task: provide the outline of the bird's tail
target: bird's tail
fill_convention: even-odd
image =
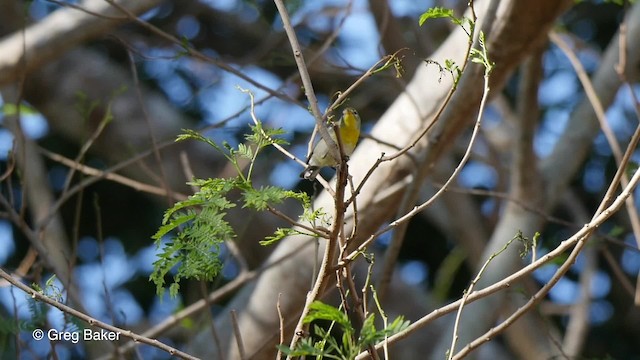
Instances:
[[[300,175],[300,177],[311,181],[314,181],[321,169],[320,167],[316,166],[309,165]]]

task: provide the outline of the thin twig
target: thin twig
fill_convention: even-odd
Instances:
[[[636,116],[640,121],[640,103],[632,85],[629,81],[626,74],[627,65],[628,39],[628,26],[627,22],[629,14],[620,25],[619,30],[619,41],[618,45],[619,49],[619,62],[616,64],[615,69],[618,76],[625,85],[633,101]],[[637,276],[634,302],[636,306],[640,306],[640,271]],[[640,248],[640,237],[634,232],[637,246]],[[636,216],[630,221],[635,222],[639,220],[636,212]],[[625,11],[628,4],[624,1]],[[634,205],[633,209],[636,210]]]
[[[347,266],[343,268],[344,272],[344,276],[343,277],[347,283],[349,288],[349,294],[352,299],[354,304],[353,308],[354,308],[360,322],[360,324],[364,324],[367,316],[367,311],[366,304],[363,297],[362,299],[359,295],[352,275],[351,266]],[[373,344],[369,344],[367,347],[367,350],[370,355],[372,359],[376,360],[380,359]],[[335,273],[340,273],[341,269],[337,269]],[[366,296],[366,294],[363,290],[363,296]],[[345,306],[347,304],[345,300]]]
[[[104,171],[85,165],[56,153],[50,151],[40,147],[39,151],[51,160],[58,162],[70,168],[81,172],[86,175],[115,182],[129,187],[135,190],[161,196],[168,196],[166,189],[159,187],[143,183],[126,177],[107,170]],[[188,197],[184,194],[172,192],[173,199],[177,201],[184,200]]]
[[[278,296],[276,306],[278,315],[279,323],[279,331],[280,335],[279,344],[282,345],[284,344],[285,338],[284,340],[285,335],[284,320],[281,307],[281,303],[280,302],[282,293],[279,293]],[[280,348],[278,348],[278,353],[277,351],[276,359],[281,359],[282,353]]]
[[[246,272],[241,272],[235,279],[210,293],[206,299],[201,299],[168,317],[162,322],[147,330],[140,335],[149,338],[158,336],[175,326],[180,324],[186,317],[194,316],[200,312],[207,309],[208,305],[214,303],[218,302],[235,292],[250,281],[252,281],[265,271],[292,259],[292,255],[297,253],[312,243],[305,242],[278,258],[254,270]],[[132,341],[120,347],[121,350],[127,352],[131,350],[136,346],[136,342]],[[110,357],[106,356],[97,360],[106,360]]]
[[[344,200],[348,174],[348,167],[345,158],[342,158],[342,162],[338,168],[336,188],[336,194],[334,198],[335,207],[333,219],[332,231],[325,247],[325,251],[315,284],[309,293],[297,324],[291,341],[290,348],[294,349],[302,334],[304,334],[304,319],[309,312],[311,304],[325,291],[328,284],[329,276],[333,270],[332,263],[336,256],[339,235],[343,232],[346,207]],[[291,356],[287,356],[287,360],[291,359]]]
[[[610,267],[614,277],[620,284],[625,291],[633,298],[635,291],[633,285],[625,273],[621,268],[618,260],[614,258],[611,252],[608,248],[603,246],[600,249],[605,260]]]
[[[620,166],[622,159],[622,151],[619,143],[610,127],[602,104],[587,73],[575,53],[563,39],[555,32],[550,32],[549,37],[554,44],[560,48],[567,57],[571,63],[585,91],[586,96],[593,108],[602,130],[613,153],[617,165]],[[633,193],[627,201],[626,208],[629,215],[629,219],[637,243],[640,248],[640,219],[636,208]],[[622,186],[626,186],[629,180],[627,175],[623,174],[621,180]],[[617,71],[620,70],[620,66],[624,66],[624,56],[616,67]],[[620,29],[626,31],[626,26]],[[621,48],[620,52],[625,52]],[[620,37],[624,38],[623,33]]]
[[[408,151],[415,147],[420,140],[433,128],[440,118],[447,106],[450,102],[457,88],[456,86],[452,86],[446,95],[439,107],[434,114],[431,119],[427,121],[425,127],[415,135],[413,139],[410,140],[408,144],[401,149],[390,155],[383,153],[380,156],[370,168],[357,187],[351,198],[346,202],[348,203],[359,194],[361,190],[377,168],[381,163],[391,161],[403,155],[408,154]],[[470,37],[464,57],[464,61],[460,69],[462,75],[465,71],[469,62],[469,57],[473,44],[473,39]],[[470,0],[470,6],[472,10],[472,20],[475,24],[477,18],[473,9],[473,2]],[[413,181],[412,184],[419,183],[419,181]],[[416,165],[420,168],[420,163]],[[415,193],[415,190],[410,189]]]
[[[512,284],[522,278],[529,275],[534,271],[561,255],[566,251],[576,246],[579,241],[589,235],[607,220],[623,206],[626,199],[640,180],[640,171],[636,171],[628,186],[620,194],[611,205],[605,208],[591,221],[585,225],[573,235],[561,243],[553,250],[546,254],[536,261],[511,274],[503,279],[483,289],[470,293],[467,299],[468,303],[490,295],[498,291],[511,287]],[[423,327],[437,318],[456,310],[462,300],[457,300],[451,304],[441,307],[426,315],[411,325],[406,329],[394,335],[389,338],[389,344],[399,341],[418,329]],[[362,359],[368,354],[362,352],[355,359]],[[381,348],[382,344],[378,343],[375,348]]]
[[[478,272],[478,273],[469,286],[465,292],[459,304],[454,324],[451,346],[449,350],[448,360],[452,359],[455,349],[456,343],[458,339],[458,328],[460,321],[462,313],[463,308],[465,305],[470,293],[472,292],[476,284],[478,283],[487,267],[492,261],[509,247],[513,242],[523,235],[519,233],[511,239],[500,249],[495,253],[494,253],[487,259]]]
[[[91,326],[94,326],[132,339],[137,342],[143,343],[165,351],[171,355],[186,359],[190,359],[194,360],[199,358],[190,355],[163,343],[155,339],[151,339],[121,328],[107,324],[73,308],[59,302],[17,281],[2,269],[0,267],[0,277],[7,281],[17,288],[28,294],[32,298],[52,306],[85,322]]]
[[[108,103],[106,111],[95,130],[89,137],[79,151],[74,162],[80,164],[83,159],[90,148],[102,133],[106,127],[112,120],[111,115],[111,103]],[[76,170],[76,167],[70,167],[71,170],[68,173],[63,186],[62,195],[68,190]]]
[[[544,298],[544,297],[551,289],[570,268],[574,264],[577,257],[587,243],[587,241],[599,225],[622,207],[626,202],[640,180],[640,169],[635,172],[632,178],[612,204],[609,207],[620,181],[625,174],[627,165],[632,153],[634,152],[636,143],[640,138],[640,125],[639,125],[623,157],[615,175],[609,185],[608,189],[594,214],[590,223],[586,224],[584,228],[573,236],[575,246],[563,264],[559,267],[551,278],[537,293],[530,297],[529,301],[501,323],[470,343],[456,355],[453,359],[461,359],[477,347],[496,336],[507,328],[520,317],[523,315]],[[552,253],[562,247],[561,243]],[[602,218],[602,222],[597,220]],[[547,257],[550,253],[542,259]]]
[[[232,74],[254,86],[272,95],[285,101],[296,103],[296,101],[283,93],[275,91],[239,71],[232,66],[221,61],[210,57],[188,46],[184,45],[183,41],[165,32],[153,25],[139,18],[133,13],[117,3],[113,0],[103,0],[105,1],[123,13],[132,21],[164,39],[180,47],[181,50],[185,51],[190,55],[205,62],[212,63],[228,73]]]
[[[418,206],[416,206],[410,211],[389,224],[388,226],[378,231],[372,235],[347,257],[346,260],[351,261],[374,240],[381,235],[410,220],[414,216],[429,206],[443,193],[444,193],[463,168],[471,154],[472,147],[479,132],[487,101],[490,90],[489,85],[489,76],[491,69],[487,68],[485,71],[484,82],[484,92],[480,104],[477,117],[471,137],[465,153],[451,175],[439,190],[429,199]],[[344,264],[338,264],[341,266]]]
[[[319,108],[317,100],[300,45],[289,17],[288,12],[282,0],[274,0],[275,4],[283,22],[283,26],[289,40],[304,89],[305,94],[309,103],[310,109],[314,117],[318,131],[320,132],[321,137],[328,145],[330,156],[336,159],[340,158],[337,144],[330,136],[328,127],[323,121],[323,116]]]
[[[145,101],[144,101],[137,69],[133,54],[131,51],[127,51],[131,71],[134,83],[134,86],[141,111],[149,133],[149,138],[154,157],[156,161],[160,174],[161,183],[166,192],[167,200],[170,207],[172,204],[172,190],[169,184],[164,164],[153,128]]]
[[[236,310],[231,310],[230,313],[232,326],[238,348],[240,359],[243,360],[247,359],[245,352],[241,334],[238,324],[237,314]]]
[[[267,210],[276,216],[288,222],[291,226],[298,227],[305,230],[309,231],[311,236],[325,238],[329,238],[329,233],[318,227],[314,227],[308,226],[295,220],[273,207],[268,205]]]
[[[213,311],[212,305],[213,303],[208,295],[208,289],[206,281],[200,281],[201,299],[205,301],[206,306],[204,311],[207,321],[210,325],[211,334],[213,343],[215,346],[218,358],[221,359],[225,359],[222,350],[222,345],[216,329]],[[241,272],[246,271],[246,269],[241,269]]]

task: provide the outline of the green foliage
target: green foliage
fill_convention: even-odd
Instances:
[[[523,250],[520,253],[520,257],[523,258],[528,255],[531,251],[537,247],[538,242],[541,235],[539,232],[535,232],[533,238],[531,239],[523,235],[519,230],[515,237],[523,246]]]
[[[471,45],[475,28],[475,20],[467,17],[461,17],[459,18],[454,15],[453,10],[440,7],[435,7],[429,9],[419,17],[419,25],[422,26],[428,19],[445,18],[450,19],[452,23],[461,27],[468,37],[469,44]],[[462,73],[462,70],[456,62],[450,59],[446,59],[444,65],[443,65],[436,61],[428,59],[424,61],[428,64],[434,64],[438,66],[441,74],[447,72],[451,74],[453,82],[454,89],[456,88]],[[471,60],[478,62],[473,59],[480,58],[484,54],[486,58],[486,50],[484,47],[484,37],[481,33],[481,45],[482,51],[471,49]],[[474,52],[478,52],[482,55],[478,55]]]
[[[273,235],[267,237],[263,240],[259,242],[261,245],[266,246],[273,244],[283,239],[288,236],[296,234],[300,234],[300,232],[290,228],[277,228]]]
[[[10,317],[0,316],[0,337],[1,341],[6,339],[4,335],[15,335],[19,334],[20,330],[19,326],[17,323],[15,318]],[[7,344],[3,344],[0,342],[3,346]],[[0,347],[1,350],[4,347]]]
[[[306,195],[307,194],[284,190],[280,188],[272,186],[266,186],[259,189],[251,188],[246,189],[243,194],[245,202],[244,207],[260,211],[266,210],[270,205],[282,203],[286,199],[293,198],[305,205],[310,205],[310,201]]]
[[[30,320],[24,324],[26,329],[33,329],[43,327],[46,322],[46,318],[48,310],[48,307],[44,303],[36,301],[32,298],[27,304],[30,315]]]
[[[404,319],[402,315],[395,318],[393,322],[384,329],[376,330],[374,322],[374,314],[371,314],[365,323],[361,332],[361,336],[360,337],[363,345],[365,346],[372,345],[381,341],[388,337],[398,333],[406,329],[409,325],[410,321]]]
[[[241,144],[235,149],[226,142],[220,146],[194,130],[185,130],[176,141],[191,139],[206,143],[225,156],[238,172],[236,177],[225,179],[195,179],[189,184],[200,189],[186,200],[177,203],[165,212],[161,227],[153,236],[158,247],[163,246],[154,265],[154,270],[149,279],[155,283],[158,294],[162,294],[165,289],[167,276],[173,271],[173,280],[169,286],[170,294],[175,297],[179,289],[179,284],[182,279],[192,279],[210,281],[220,272],[222,265],[219,259],[220,246],[225,241],[232,240],[236,235],[226,218],[228,210],[237,206],[258,211],[275,211],[274,206],[280,204],[287,199],[292,199],[300,203],[305,210],[306,217],[310,217],[311,200],[308,195],[271,186],[264,186],[257,189],[252,185],[251,177],[257,156],[262,149],[273,144],[283,144],[283,140],[274,137],[283,133],[281,130],[264,129],[259,122],[256,126],[251,127],[251,133],[245,137],[249,145]],[[297,231],[290,229],[278,229],[273,236],[267,237],[261,244],[271,244]],[[245,173],[242,169],[240,159],[250,159],[250,164]],[[240,193],[239,200],[230,200],[230,192]],[[170,235],[170,240],[163,244],[162,239]]]
[[[372,75],[377,74],[388,69],[393,68],[396,74],[395,77],[397,78],[401,78],[405,72],[405,70],[402,64],[402,57],[398,54],[403,50],[400,50],[395,53],[391,55],[386,56],[386,61],[379,66],[379,67],[372,71]]]
[[[453,87],[456,88],[460,78],[462,74],[462,70],[456,63],[456,62],[450,59],[446,59],[443,67],[439,62],[429,59],[424,59],[425,63],[434,65],[438,66],[440,74],[439,83],[442,79],[442,75],[448,73],[451,75],[453,83]]]
[[[429,9],[420,16],[419,23],[421,27],[427,20],[437,18],[448,18],[456,25],[461,27],[467,34],[470,46],[474,38],[475,26],[475,20],[465,17],[459,18],[453,15],[453,10],[440,7],[435,7]],[[481,31],[478,38],[480,49],[471,48],[469,58],[472,62],[482,64],[485,68],[485,76],[488,76],[493,68],[494,64],[489,58],[485,40],[485,34]],[[461,76],[462,70],[453,60],[446,59],[444,66],[433,60],[424,60],[428,64],[435,64],[440,67],[440,72],[449,72],[452,76],[455,89]]]
[[[632,160],[630,160],[625,170],[626,174],[630,179],[640,167],[639,163]]]
[[[43,289],[36,283],[32,283],[32,288],[41,294],[54,300],[61,302],[63,298],[62,294],[62,290],[55,285],[56,274],[50,276],[45,283],[45,288]]]
[[[484,32],[480,31],[479,38],[478,40],[480,45],[480,49],[471,48],[470,60],[475,63],[482,64],[485,68],[485,76],[488,76],[492,70],[495,64],[489,59],[488,52],[485,42],[485,37]]]
[[[47,321],[47,316],[49,309],[48,305],[37,300],[35,296],[28,297],[27,305],[30,316],[26,321],[21,321],[17,324],[12,321],[0,321],[0,334],[7,333],[17,334],[21,331],[31,331],[38,328],[45,328]],[[44,289],[37,283],[30,284],[33,289],[42,295],[58,302],[62,302],[64,298],[62,289],[55,284],[56,276],[52,275],[45,283]],[[69,331],[76,332],[84,327],[82,321],[76,317],[64,314],[64,328]]]
[[[454,61],[450,59],[446,59],[444,68],[448,71],[453,75],[455,85],[457,85],[458,81],[462,75],[462,71],[458,65]]]
[[[432,19],[443,18],[447,18],[454,24],[461,27],[465,31],[470,38],[472,33],[473,35],[475,22],[470,18],[464,17],[459,17],[461,18],[455,16],[452,9],[450,9],[439,7],[430,8],[420,16],[419,21],[419,25],[422,26],[427,20]],[[469,25],[469,30],[464,26]]]
[[[178,51],[174,57],[174,60],[176,60],[189,55],[191,53],[191,49],[193,49],[193,47],[189,42],[189,41],[186,37],[182,36],[180,39],[180,51]]]
[[[352,333],[354,330],[346,314],[338,309],[330,305],[323,303],[319,301],[316,301],[310,305],[310,311],[303,321],[304,323],[308,324],[314,321],[319,320],[327,320],[335,323],[339,326],[346,332]]]
[[[409,324],[401,315],[384,329],[378,330],[375,325],[375,314],[371,314],[366,318],[358,335],[345,312],[337,308],[315,300],[311,305],[309,314],[302,320],[307,324],[317,321],[328,321],[332,323],[327,330],[315,324],[313,328],[314,337],[308,337],[300,341],[293,350],[283,345],[277,346],[283,353],[289,356],[315,356],[319,359],[325,357],[331,359],[353,359],[358,354],[382,340],[407,328]],[[342,337],[334,336],[331,332],[335,326]]]
[[[159,246],[161,240],[165,235],[174,230],[179,230],[175,238],[165,244],[158,258],[154,263],[154,270],[150,278],[156,285],[158,294],[163,293],[167,273],[177,266],[177,270],[170,288],[170,294],[174,297],[179,289],[179,283],[182,278],[202,280],[212,280],[218,273],[222,266],[218,258],[220,244],[226,240],[232,239],[235,235],[229,223],[224,220],[227,210],[236,206],[225,197],[236,183],[238,179],[210,179],[206,180],[196,180],[190,185],[199,186],[200,190],[186,200],[177,203],[164,214],[163,224],[153,237]],[[198,207],[201,211],[196,211],[194,207]]]
[[[426,21],[430,19],[443,18],[447,18],[451,19],[453,23],[459,24],[461,19],[456,18],[453,13],[453,10],[440,7],[434,7],[429,9],[420,16],[419,21],[419,25],[422,26]]]

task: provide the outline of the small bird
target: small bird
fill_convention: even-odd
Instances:
[[[345,108],[343,112],[342,116],[338,123],[343,150],[346,156],[350,156],[353,152],[359,139],[360,133],[361,120],[356,110],[352,108]],[[315,145],[307,162],[308,166],[300,175],[300,177],[313,181],[324,166],[337,167],[340,163],[340,159],[335,159],[330,153],[327,143],[322,138]],[[332,139],[337,143],[337,139],[333,127],[329,127],[329,133]]]

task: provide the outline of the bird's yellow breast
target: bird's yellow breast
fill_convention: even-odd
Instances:
[[[350,108],[344,110],[342,119],[342,123],[340,127],[340,134],[343,145],[345,145],[345,151],[347,155],[350,155],[353,151],[358,141],[360,134],[360,120],[359,116],[355,110]]]

